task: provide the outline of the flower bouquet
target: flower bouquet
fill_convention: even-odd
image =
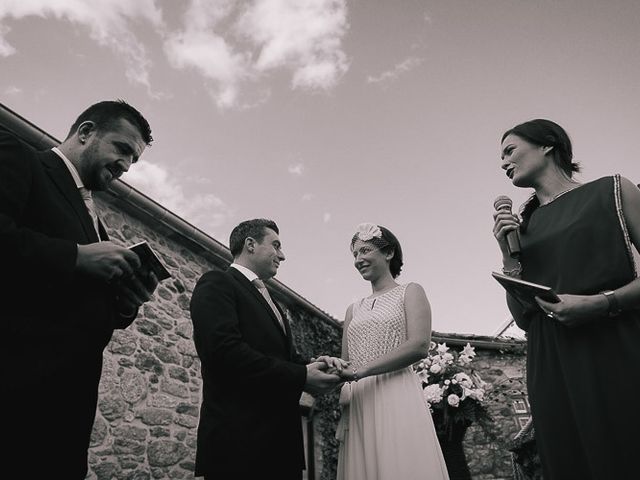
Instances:
[[[491,434],[492,419],[484,403],[485,394],[487,390],[487,385],[473,369],[471,364],[476,354],[468,342],[461,352],[451,351],[446,343],[438,344],[431,342],[428,357],[415,364],[414,369],[422,381],[423,393],[433,416],[436,432],[440,437],[451,440],[455,431],[464,430],[473,423],[480,425],[487,434]]]

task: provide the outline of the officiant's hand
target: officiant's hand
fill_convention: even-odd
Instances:
[[[549,318],[569,327],[574,327],[582,325],[600,317],[606,316],[608,311],[608,301],[602,294],[594,295],[578,295],[562,294],[558,296],[561,302],[551,303],[543,300],[539,297],[535,297],[535,300],[546,313]]]

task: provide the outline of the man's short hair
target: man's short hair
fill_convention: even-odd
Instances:
[[[241,254],[243,249],[246,238],[250,237],[261,243],[266,233],[265,229],[268,228],[279,234],[279,229],[274,221],[260,218],[243,221],[233,229],[230,235],[229,246],[232,255],[235,258]]]
[[[69,132],[67,138],[71,137],[82,123],[88,121],[92,121],[96,126],[98,131],[108,131],[114,128],[119,120],[123,119],[128,121],[132,124],[137,127],[143,140],[147,146],[151,144],[153,140],[149,123],[142,115],[139,111],[121,99],[113,101],[104,101],[94,104],[82,112],[71,127]]]

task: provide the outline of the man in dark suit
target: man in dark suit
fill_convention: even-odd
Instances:
[[[299,480],[305,467],[299,399],[303,391],[316,394],[332,391],[341,381],[338,375],[327,372],[325,363],[311,362],[300,357],[293,346],[290,327],[285,315],[270,297],[262,281],[273,277],[284,258],[276,224],[270,220],[257,219],[241,222],[230,234],[230,249],[235,261],[226,271],[209,271],[199,279],[191,298],[191,316],[194,327],[194,341],[201,363],[203,390],[197,441],[196,476],[204,476],[205,480],[274,478],[280,480]]]
[[[2,450],[3,465],[13,465],[20,473],[20,478],[83,480],[87,472],[87,453],[96,409],[103,351],[116,328],[125,328],[134,320],[139,306],[150,298],[157,285],[156,277],[141,278],[135,270],[141,265],[136,254],[111,242],[93,207],[91,191],[105,189],[137,160],[151,140],[150,126],[139,112],[122,101],[106,101],[91,106],[79,116],[63,143],[51,150],[38,152],[6,132],[0,132],[0,263],[5,281],[0,293],[3,338],[2,353],[3,386],[2,431],[5,446]]]

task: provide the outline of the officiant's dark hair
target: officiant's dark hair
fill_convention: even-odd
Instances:
[[[389,253],[393,252],[393,257],[391,258],[389,268],[393,278],[399,277],[403,264],[403,256],[401,247],[398,239],[392,232],[385,227],[378,225],[382,233],[382,238],[389,244],[380,249],[385,253]]]
[[[269,219],[260,218],[243,221],[233,229],[230,235],[229,246],[231,253],[235,259],[242,252],[246,238],[250,237],[261,243],[266,233],[265,229],[268,228],[279,234],[279,230],[275,222]]]
[[[554,162],[570,179],[574,172],[580,172],[580,167],[579,163],[573,161],[572,143],[566,131],[559,125],[551,120],[543,119],[534,119],[515,126],[504,133],[501,139],[501,144],[508,135],[513,134],[534,145],[542,147],[549,146],[554,147],[551,151]],[[523,220],[520,226],[522,232],[526,231],[531,214],[539,207],[539,200],[534,193],[524,204],[519,212]]]
[[[567,176],[572,177],[573,173],[580,171],[580,165],[573,161],[572,143],[566,131],[559,125],[551,120],[543,119],[534,119],[515,126],[504,133],[501,140],[502,143],[508,135],[513,134],[534,145],[542,147],[554,147],[551,151],[554,161],[559,168],[565,172]]]

